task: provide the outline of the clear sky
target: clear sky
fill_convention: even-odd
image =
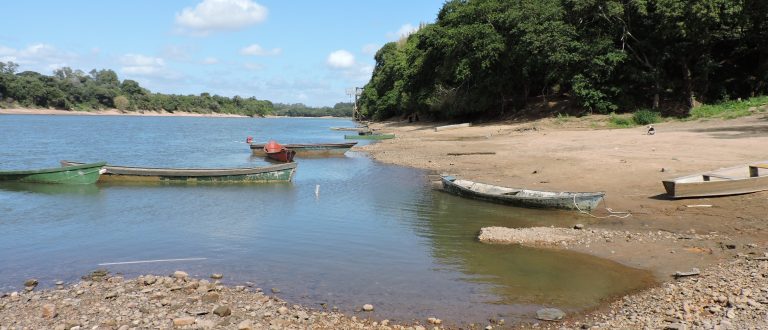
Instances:
[[[0,61],[19,63],[19,71],[29,70],[51,75],[55,69],[66,66],[88,72],[93,69],[112,69],[122,79],[132,79],[154,92],[181,94],[198,94],[205,92],[226,96],[254,97],[282,103],[302,103],[313,106],[323,106],[351,100],[345,93],[347,88],[364,85],[369,79],[374,64],[373,55],[384,44],[410,32],[421,23],[432,23],[445,0],[374,0],[370,1],[254,0],[150,0],[115,1],[74,0],[60,1],[23,0],[3,2],[0,23]]]

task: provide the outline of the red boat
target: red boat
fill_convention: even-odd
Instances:
[[[264,145],[264,151],[269,158],[282,162],[292,162],[296,152],[293,150],[288,149],[273,140]]]

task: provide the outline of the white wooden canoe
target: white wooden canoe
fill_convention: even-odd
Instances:
[[[768,160],[732,167],[719,169],[701,173],[689,175],[668,180],[663,180],[662,182],[668,195],[674,198],[679,198],[732,195],[749,193],[768,190]]]

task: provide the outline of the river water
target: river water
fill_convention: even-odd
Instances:
[[[44,288],[59,280],[70,282],[99,267],[130,277],[146,273],[169,274],[178,269],[206,279],[211,273],[224,273],[224,282],[235,285],[250,282],[265,289],[278,288],[280,298],[321,310],[323,303],[349,313],[369,302],[377,309],[367,317],[404,321],[436,316],[451,324],[484,323],[490,318],[504,318],[508,323],[531,318],[540,307],[555,307],[574,312],[595,307],[604,300],[651,284],[651,274],[583,254],[509,246],[494,246],[477,243],[475,236],[481,227],[496,225],[514,227],[573,224],[585,220],[574,213],[511,208],[464,199],[431,190],[424,171],[380,164],[357,152],[349,152],[343,157],[300,159],[293,183],[256,185],[113,185],[61,186],[0,184],[0,292],[19,290],[27,278],[38,278]],[[60,159],[88,162],[103,160],[116,165],[159,167],[248,167],[268,164],[262,157],[253,157],[244,141],[248,135],[258,142],[274,139],[282,143],[343,142],[344,132],[332,131],[329,127],[354,125],[350,120],[326,119],[6,115],[0,117],[0,170],[57,167]],[[104,263],[189,258],[198,260],[99,266]]]

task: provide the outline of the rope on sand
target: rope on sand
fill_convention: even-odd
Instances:
[[[576,202],[576,197],[574,194],[573,199],[574,205],[579,212],[590,216],[594,218],[601,219],[611,218],[613,217],[622,219],[630,217],[632,214],[628,211],[613,211],[611,208],[605,207],[605,210],[610,214],[606,216],[596,216],[587,211],[581,210]],[[603,205],[608,204],[605,202],[605,198],[603,198]]]

